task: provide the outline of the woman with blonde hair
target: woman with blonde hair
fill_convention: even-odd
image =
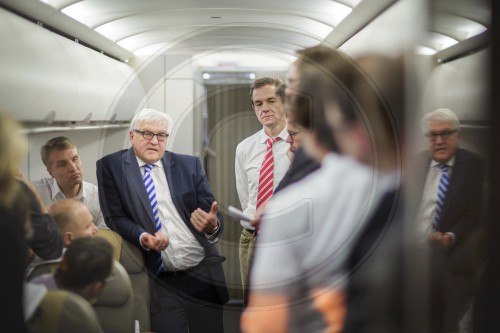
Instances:
[[[1,274],[0,286],[2,296],[3,310],[0,316],[0,332],[26,332],[24,321],[22,301],[24,271],[26,264],[28,246],[27,245],[26,232],[30,230],[28,220],[27,200],[23,200],[21,184],[17,178],[19,164],[27,148],[27,139],[22,135],[20,124],[8,114],[0,113],[0,161],[0,251],[1,261],[8,269],[9,274]]]

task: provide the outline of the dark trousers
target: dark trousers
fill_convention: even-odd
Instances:
[[[200,266],[193,269],[180,272],[175,274],[166,272],[162,274],[154,280],[151,280],[151,330],[156,333],[184,333],[189,331],[189,333],[221,333],[224,331],[223,326],[223,306],[218,304],[216,291],[214,286],[207,280],[208,272],[206,266]]]

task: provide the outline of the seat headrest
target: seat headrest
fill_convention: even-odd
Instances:
[[[117,261],[120,261],[121,251],[123,239],[122,238],[119,234],[114,231],[110,229],[99,229],[95,236],[101,237],[105,239],[112,245],[113,249],[113,259]]]
[[[91,305],[83,298],[73,293],[63,290],[46,291],[47,292],[38,307],[35,313],[27,323],[28,328],[30,332],[35,333],[53,332],[54,333],[72,332],[81,333],[97,333],[102,331],[96,314]]]
[[[114,255],[114,259],[120,262],[129,274],[137,274],[145,270],[144,258],[142,252],[136,246],[125,240],[117,233],[110,229],[99,229],[96,235],[104,238],[112,244],[113,248]]]
[[[106,280],[106,284],[101,293],[94,304],[93,303],[94,307],[99,306],[115,306],[117,307],[122,305],[129,301],[133,296],[131,283],[127,272],[124,268],[119,262],[115,261],[110,277]]]

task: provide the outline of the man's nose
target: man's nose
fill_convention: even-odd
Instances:
[[[78,168],[76,163],[74,162],[70,162],[68,165],[70,171],[73,171],[77,169]]]
[[[285,141],[287,143],[291,144],[293,141],[292,136],[290,135],[288,135]]]
[[[440,144],[444,142],[444,141],[441,135],[437,135],[435,139],[435,142],[438,144]]]
[[[270,106],[271,104],[267,102],[263,102],[262,106],[260,107],[262,108],[261,111],[261,112],[268,111],[270,110]]]
[[[152,143],[157,144],[159,143],[157,135],[153,135],[153,136],[150,140],[150,142],[154,142]]]

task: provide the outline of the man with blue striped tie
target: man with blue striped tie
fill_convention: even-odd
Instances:
[[[222,264],[224,257],[220,256],[215,245],[223,229],[223,220],[217,209],[217,203],[211,192],[205,173],[198,158],[166,151],[166,145],[173,122],[167,114],[151,109],[143,109],[132,119],[129,134],[131,147],[106,156],[97,162],[97,173],[100,203],[107,225],[144,252],[150,277],[150,297],[151,330],[158,333],[173,332],[223,332],[222,306],[229,299]]]
[[[458,332],[458,323],[463,316],[472,297],[472,283],[475,270],[479,263],[478,257],[472,255],[478,252],[477,236],[480,232],[481,212],[483,205],[483,188],[484,168],[482,159],[474,153],[459,147],[460,133],[459,119],[454,112],[448,109],[438,109],[425,115],[422,120],[422,129],[427,139],[427,152],[422,153],[422,158],[425,162],[423,192],[420,205],[419,218],[420,227],[429,236],[431,253],[430,260],[431,265],[432,301],[431,315],[433,326],[439,332]]]

